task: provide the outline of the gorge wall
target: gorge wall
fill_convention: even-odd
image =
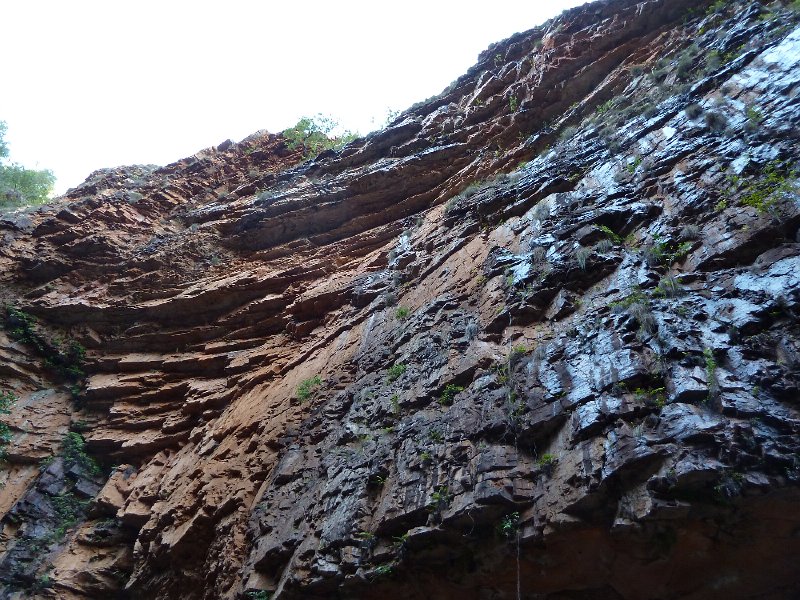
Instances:
[[[166,167],[140,166],[103,170],[47,207],[0,215],[1,390],[9,400],[9,439],[0,473],[0,598],[252,598],[558,599],[789,598],[800,594],[800,390],[800,161],[800,6],[796,3],[609,0],[586,5],[487,49],[472,69],[439,95],[409,109],[380,131],[307,161],[280,136],[262,133],[200,152]]]

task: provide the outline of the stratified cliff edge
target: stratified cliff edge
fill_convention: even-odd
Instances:
[[[100,171],[48,208],[0,216],[1,391],[10,403],[10,438],[0,472],[0,598],[360,598],[557,599],[790,598],[800,594],[800,322],[800,6],[796,3],[609,0],[587,5],[489,48],[470,71],[440,95],[404,112],[385,129],[307,162],[279,136],[260,133],[160,168],[143,166]]]

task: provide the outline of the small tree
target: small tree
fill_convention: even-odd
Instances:
[[[0,121],[0,159],[5,159],[8,155],[8,149],[7,145],[5,141],[5,135],[7,131],[7,125],[4,121]]]
[[[356,139],[358,134],[343,129],[338,135],[334,133],[340,129],[339,123],[334,119],[328,116],[319,114],[313,117],[302,117],[294,126],[283,131],[282,134],[286,140],[287,147],[294,150],[303,148],[304,158],[313,158],[325,150],[339,148]]]
[[[9,152],[5,137],[7,126],[6,122],[0,121],[0,209],[12,207],[41,204],[45,202],[53,188],[55,181],[55,177],[51,170],[42,170],[28,169],[20,165],[7,160]]]

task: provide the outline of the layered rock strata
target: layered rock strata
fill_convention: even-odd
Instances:
[[[489,48],[470,71],[438,96],[409,109],[382,130],[308,162],[281,137],[264,133],[213,148],[168,166],[101,170],[50,207],[0,216],[0,293],[6,306],[0,341],[2,387],[17,398],[7,419],[13,434],[0,475],[0,598],[136,598],[788,598],[800,593],[795,563],[800,550],[800,412],[800,201],[797,170],[800,153],[800,21],[795,4],[614,0],[586,5]]]

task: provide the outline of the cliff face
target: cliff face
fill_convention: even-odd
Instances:
[[[5,417],[12,436],[0,474],[0,597],[81,598],[788,598],[800,592],[795,562],[800,552],[800,323],[800,200],[796,170],[800,156],[800,30],[797,4],[610,0],[585,6],[489,48],[470,71],[439,96],[407,111],[382,131],[306,162],[278,136],[259,133],[237,144],[229,142],[163,168],[131,167],[98,172],[50,207],[0,217],[0,294],[6,305],[0,337],[0,388],[17,399]]]

